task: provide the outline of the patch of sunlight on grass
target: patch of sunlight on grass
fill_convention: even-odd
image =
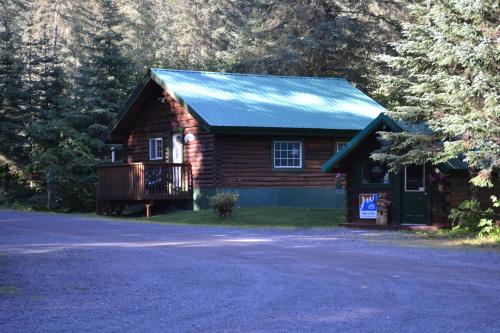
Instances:
[[[452,247],[465,247],[490,248],[500,250],[500,235],[498,234],[490,236],[479,236],[461,229],[453,230],[440,229],[440,230],[433,232],[420,232],[416,233],[419,239],[434,245]]]

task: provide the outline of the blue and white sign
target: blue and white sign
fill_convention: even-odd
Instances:
[[[377,202],[378,196],[375,192],[370,194],[359,194],[359,213],[360,219],[376,219],[377,213]]]

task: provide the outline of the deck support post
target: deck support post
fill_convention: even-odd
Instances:
[[[145,204],[146,210],[146,218],[150,218],[151,216],[151,207],[153,206],[153,202],[150,202]]]

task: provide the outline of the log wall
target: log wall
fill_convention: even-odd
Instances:
[[[214,135],[203,130],[197,120],[193,117],[178,103],[171,97],[167,95],[162,96],[160,89],[155,98],[152,98],[144,104],[131,125],[127,139],[124,145],[124,151],[125,161],[129,163],[149,161],[149,138],[162,137],[164,145],[164,158],[162,162],[169,162],[169,147],[172,133],[177,133],[182,129],[183,136],[191,132],[195,137],[196,140],[184,145],[184,163],[188,163],[192,165],[193,187],[214,187],[214,179],[215,167],[214,165],[215,139]],[[165,96],[164,102],[160,99]]]
[[[171,134],[177,132],[182,128],[184,135],[191,132],[197,140],[184,145],[184,163],[192,164],[193,186],[198,188],[279,187],[342,187],[345,179],[340,175],[322,173],[320,167],[334,154],[336,139],[329,137],[302,137],[296,138],[290,137],[284,138],[269,136],[213,134],[205,131],[197,120],[188,113],[186,109],[169,96],[165,95],[165,102],[161,102],[162,94],[161,89],[143,105],[131,123],[124,147],[124,160],[129,163],[149,161],[149,138],[164,137],[164,159],[158,162],[169,163],[169,150]],[[273,139],[296,140],[302,140],[304,145],[304,170],[296,171],[279,171],[272,169],[272,154],[271,147]]]
[[[303,140],[304,170],[277,170],[272,168],[272,140],[280,137],[263,136],[217,135],[216,174],[216,183],[218,187],[238,188],[243,187],[331,187],[336,186],[337,175],[320,172],[321,166],[334,154],[334,139],[330,138],[305,137],[301,138],[286,138],[282,140]]]

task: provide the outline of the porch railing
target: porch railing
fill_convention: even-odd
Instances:
[[[192,173],[190,164],[162,163],[149,163],[144,163],[116,164],[99,166],[97,174],[98,181],[97,188],[97,197],[98,201],[106,201],[110,200],[121,201],[147,201],[177,199],[189,199],[192,195]]]

